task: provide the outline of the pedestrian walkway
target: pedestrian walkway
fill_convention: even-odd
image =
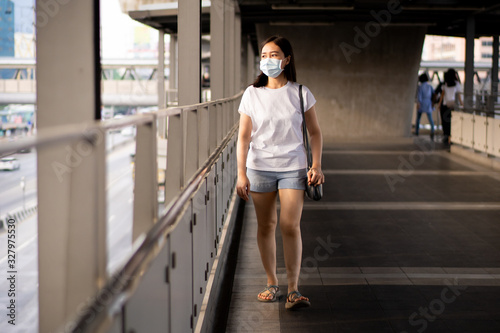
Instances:
[[[300,291],[311,299],[312,307],[295,311],[285,311],[285,297],[274,303],[261,303],[255,298],[266,282],[256,242],[256,217],[251,202],[246,205],[235,276],[226,332],[438,332],[500,332],[500,195],[500,173],[484,168],[451,154],[443,147],[421,139],[409,139],[400,143],[344,143],[324,149],[323,166],[327,182],[324,187],[325,197],[319,202],[306,201],[302,217],[303,257]],[[287,289],[281,238],[278,231],[278,275],[282,291]]]

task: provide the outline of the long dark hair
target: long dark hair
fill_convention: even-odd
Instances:
[[[420,75],[419,78],[419,82],[423,83],[424,82],[428,82],[429,80],[428,74],[426,73],[424,73]]]
[[[278,46],[283,52],[286,57],[290,56],[290,62],[285,66],[284,71],[285,76],[288,81],[296,82],[296,72],[293,51],[292,47],[290,43],[286,38],[276,35],[274,35],[265,40],[261,45],[261,50],[267,43],[272,42]],[[255,87],[262,87],[267,85],[268,81],[268,76],[261,72],[252,85]]]
[[[444,80],[446,84],[448,87],[452,87],[456,85],[456,81],[459,81],[458,74],[454,69],[450,68],[444,75]]]

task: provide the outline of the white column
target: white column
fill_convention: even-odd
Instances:
[[[177,36],[176,34],[170,34],[169,55],[169,78],[168,83],[169,87],[169,91],[177,89],[178,85],[177,78]],[[167,104],[172,104],[174,94],[169,92],[167,100]]]
[[[158,88],[157,92],[158,96],[158,109],[162,109],[166,107],[166,100],[165,81],[164,77],[165,67],[165,46],[164,39],[165,35],[164,31],[160,29],[158,37],[158,55],[157,78]],[[158,132],[161,137],[165,139],[166,133],[166,119],[160,119],[158,126]]]
[[[491,90],[491,94],[493,95],[497,95],[498,93],[499,70],[499,36],[497,35],[493,37],[493,46],[492,44],[493,49],[492,56],[493,54],[492,65],[492,69]],[[497,98],[495,98],[496,102]]]
[[[211,99],[214,100],[219,99],[224,97],[224,82],[225,46],[224,42],[225,0],[216,0],[212,2],[210,12],[210,50],[211,54],[210,63],[210,79]]]
[[[105,170],[105,142],[103,133],[94,132],[94,145],[82,142],[41,147],[37,150],[38,212],[39,313],[39,332],[54,332],[104,284],[106,269],[106,257],[105,234],[106,221]],[[100,116],[101,103],[100,99],[99,18],[99,0],[61,2],[52,0],[37,0],[36,4],[37,30],[37,123],[39,132],[53,126],[65,126],[73,124],[93,124]]]
[[[235,40],[234,50],[235,54],[234,55],[235,61],[234,76],[235,74],[234,83],[234,88],[233,95],[237,93],[241,90],[242,86],[241,70],[242,68],[241,35],[241,17],[239,13],[235,13],[234,41]]]
[[[235,17],[234,19],[235,9],[235,5],[233,0],[226,0],[226,6],[224,12],[225,17],[224,21],[224,35],[225,43],[224,41],[225,61],[224,90],[225,97],[233,96],[234,92],[234,71],[235,67],[234,50],[234,46],[235,42],[234,37]]]
[[[200,56],[201,33],[200,28],[201,2],[198,0],[183,0],[178,3],[179,8],[178,21],[178,59],[179,105],[187,105],[199,103],[201,95],[200,83],[201,79]]]
[[[256,76],[255,69],[256,65],[255,63],[256,59],[250,38],[248,38],[247,41],[247,80],[246,84],[250,84],[255,80]]]
[[[475,17],[471,16],[467,18],[466,35],[466,48],[465,71],[464,100],[464,108],[467,110],[472,111],[473,105],[473,97],[474,68],[474,49],[475,27]]]

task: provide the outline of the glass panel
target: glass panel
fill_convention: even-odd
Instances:
[[[107,198],[107,226],[108,274],[112,274],[119,267],[132,251],[133,197],[134,157],[135,155],[135,134],[136,128],[133,126],[124,128],[120,130],[109,130],[106,137],[106,144],[107,156],[106,160],[107,166],[107,184],[106,188]]]
[[[14,326],[18,332],[37,332],[38,328],[38,241],[37,188],[37,155],[35,149],[27,149],[20,152],[1,158],[0,165],[0,265],[0,304],[7,306],[14,303],[11,309],[6,309],[3,315],[5,319],[0,320],[0,332],[10,332]],[[18,140],[20,136],[13,134],[3,140]],[[21,136],[25,135],[24,131]]]

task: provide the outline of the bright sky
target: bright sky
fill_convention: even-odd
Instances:
[[[134,44],[134,29],[145,25],[133,20],[127,15],[122,12],[118,0],[101,0],[100,4],[101,8],[101,41],[102,45],[101,52],[102,59],[120,59],[129,58],[133,55],[128,51],[132,49]],[[151,28],[148,28],[152,39],[157,41],[157,31]]]

